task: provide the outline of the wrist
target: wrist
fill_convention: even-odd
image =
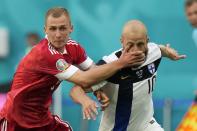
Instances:
[[[84,94],[84,95],[80,97],[79,102],[79,104],[83,105],[89,98],[88,96]]]
[[[115,61],[114,64],[116,65],[117,69],[121,69],[125,67],[127,65],[121,60],[119,59]]]
[[[97,84],[92,86],[91,88],[93,92],[100,90],[101,90],[101,88],[107,84],[107,81],[102,81]]]

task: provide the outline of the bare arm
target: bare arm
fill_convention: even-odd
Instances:
[[[90,88],[90,86],[108,78],[114,74],[117,71],[124,67],[132,66],[133,65],[137,62],[145,61],[144,60],[144,55],[141,51],[133,53],[130,53],[128,52],[129,48],[128,46],[123,52],[120,58],[117,60],[111,63],[95,67],[96,68],[91,68],[91,69],[87,71],[83,71],[79,70],[69,78],[67,80],[83,87],[84,88]],[[141,61],[138,60],[140,59]]]
[[[98,79],[101,80],[103,80],[112,75],[119,69],[120,69],[124,66],[120,65],[116,65],[118,61],[116,61],[109,64],[107,64],[100,66],[94,68],[84,72],[80,71],[77,72],[70,78],[67,80],[74,82],[74,83],[79,85],[84,86],[90,87],[89,84],[91,84],[99,80],[97,79],[95,78],[99,76],[94,76],[96,72],[96,75],[103,75],[104,73],[104,77]],[[84,87],[83,88],[79,86],[74,86],[71,91],[70,94],[71,98],[77,103],[81,104],[82,105],[84,118],[86,118],[90,119],[91,118],[95,119],[95,115],[97,112],[97,108],[95,104],[88,96],[87,97],[84,91]],[[130,54],[127,53],[127,50],[123,51],[123,52],[119,62],[122,60],[124,61],[124,57],[127,58],[127,56],[130,60],[129,61],[125,66],[128,66],[134,65],[137,63],[143,62],[145,57],[143,53],[141,52],[134,53]],[[101,104],[101,107],[103,111],[109,104],[109,99],[105,94],[101,92],[96,94],[97,98]],[[88,82],[83,85],[83,81],[84,81]],[[90,89],[92,92],[91,88],[85,88],[85,90]],[[99,70],[101,66],[101,72]],[[94,65],[90,66],[93,67]],[[103,73],[102,72],[104,70],[105,70]],[[89,79],[87,78],[88,76],[89,78]]]
[[[86,95],[83,89],[79,86],[75,86],[71,89],[70,94],[70,95],[73,101],[77,103],[82,105],[83,119],[87,119],[85,118],[89,119],[87,120],[91,119],[91,118],[95,120],[96,119],[96,115],[98,115],[98,111],[97,110],[98,106],[96,102]]]
[[[163,57],[166,57],[172,60],[178,60],[186,58],[186,55],[182,55],[178,54],[178,52],[174,49],[170,47],[170,44],[165,45],[167,46],[161,45],[159,45],[161,52]]]
[[[67,79],[69,81],[81,86],[85,88],[85,87],[89,87],[94,84],[109,77],[113,74],[118,70],[122,68],[123,67],[119,61],[115,61],[115,62],[108,64],[102,66],[96,67],[87,71],[84,71],[78,70],[74,75]]]
[[[78,86],[75,85],[71,90],[70,92],[70,96],[73,100],[75,102],[81,105],[82,107],[83,119],[93,119],[95,120],[98,113],[97,109],[98,107],[97,103],[85,94],[86,91],[86,93],[89,92],[93,92],[93,89],[92,88],[88,88],[84,89],[82,87]],[[98,91],[97,91],[96,95],[95,95],[100,103],[101,109],[102,110],[104,110],[107,106],[108,108],[109,103],[109,99],[104,92]],[[91,68],[92,68],[97,66],[93,63],[87,70]]]

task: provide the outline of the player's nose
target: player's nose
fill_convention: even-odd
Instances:
[[[58,29],[55,34],[56,37],[61,37],[61,33]]]
[[[131,51],[135,52],[136,51],[140,51],[140,50],[137,45],[134,45],[131,49]]]

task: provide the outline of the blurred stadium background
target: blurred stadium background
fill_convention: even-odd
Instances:
[[[186,112],[194,97],[194,91],[197,87],[197,63],[196,59],[197,53],[197,48],[193,42],[191,37],[192,29],[185,18],[184,7],[184,0],[102,0],[98,1],[82,0],[19,0],[0,0],[0,94],[0,108],[11,81],[17,64],[24,55],[26,47],[26,34],[30,32],[38,32],[40,36],[44,37],[43,27],[44,23],[44,16],[48,8],[55,6],[62,6],[69,9],[74,28],[74,32],[72,34],[72,38],[79,41],[86,50],[88,54],[93,60],[97,61],[103,56],[117,49],[121,46],[119,41],[122,27],[125,22],[130,19],[138,19],[144,22],[148,29],[148,33],[151,41],[158,43],[170,43],[172,47],[176,48],[179,52],[187,55],[187,59],[177,62],[173,62],[164,58],[160,66],[159,73],[157,80],[156,87],[154,91],[154,96],[155,116],[158,121],[164,127],[166,131],[174,131],[184,114]],[[72,102],[68,95],[72,85],[66,82],[61,85],[61,89],[57,91],[54,100],[55,106],[51,107],[53,111],[62,116],[63,119],[69,121],[73,127],[75,131],[94,131],[98,130],[100,114],[96,121],[92,121],[87,122],[82,120],[80,106]]]

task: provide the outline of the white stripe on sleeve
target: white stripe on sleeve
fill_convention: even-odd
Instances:
[[[86,57],[88,58],[83,62],[80,64],[79,63],[79,68],[83,70],[87,70],[93,63],[93,61],[90,57]]]
[[[70,78],[73,74],[77,72],[77,70],[80,70],[78,68],[72,65],[70,66],[64,71],[55,75],[60,81],[63,80]]]

